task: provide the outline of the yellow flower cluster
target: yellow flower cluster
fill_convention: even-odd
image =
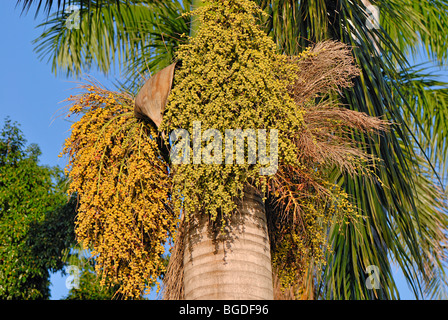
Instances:
[[[313,195],[301,200],[297,199],[299,203],[300,215],[297,219],[288,219],[282,223],[280,228],[276,230],[274,248],[272,252],[272,260],[273,268],[278,272],[281,288],[286,289],[291,286],[300,285],[303,278],[307,270],[313,270],[318,274],[326,263],[326,255],[332,254],[332,249],[327,237],[328,228],[331,226],[341,228],[342,224],[347,224],[356,219],[366,218],[356,214],[353,204],[348,199],[348,194],[338,186],[329,184],[328,189],[333,192],[324,196]],[[287,211],[292,210],[295,206],[282,206],[285,216],[288,216]]]
[[[303,123],[302,111],[288,94],[287,87],[296,80],[297,66],[289,61],[286,56],[277,53],[275,43],[259,28],[255,17],[261,12],[253,2],[244,0],[234,1],[210,1],[194,13],[200,21],[200,27],[196,36],[180,47],[177,54],[183,65],[175,74],[173,89],[170,94],[161,129],[168,133],[177,128],[187,129],[193,137],[193,122],[200,121],[202,130],[216,129],[224,136],[226,129],[265,129],[268,133],[272,128],[279,131],[279,143],[278,154],[282,161],[293,163],[298,157],[291,137],[299,130]],[[181,207],[187,215],[193,212],[200,211],[211,215],[214,220],[219,212],[224,216],[232,213],[235,208],[234,198],[241,197],[244,183],[252,182],[264,189],[267,178],[259,175],[260,164],[225,164],[225,156],[223,152],[221,165],[196,164],[180,165],[175,168],[174,183],[174,198],[177,210]]]
[[[157,279],[165,269],[165,264],[162,258],[165,250],[164,245],[175,229],[178,217],[173,213],[168,200],[171,189],[171,179],[168,173],[167,165],[160,154],[155,139],[157,132],[154,126],[149,123],[135,118],[133,114],[133,100],[130,96],[107,91],[95,86],[89,86],[86,93],[70,98],[73,102],[69,112],[83,117],[72,125],[70,137],[66,140],[63,153],[69,155],[69,162],[66,170],[69,171],[70,183],[69,193],[76,193],[79,200],[78,214],[76,221],[76,233],[78,241],[86,248],[90,248],[95,259],[97,273],[101,278],[102,284],[119,285],[118,293],[126,298],[138,298],[155,284],[159,285]]]

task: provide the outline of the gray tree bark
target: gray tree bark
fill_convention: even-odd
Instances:
[[[192,218],[185,232],[184,251],[184,298],[188,300],[200,300],[215,299],[219,300],[240,299],[254,300],[258,299],[273,300],[273,287],[270,248],[265,209],[260,194],[252,187],[246,187],[244,199],[237,203],[239,212],[232,215],[224,233],[220,233],[220,226],[213,225],[209,220],[209,216],[198,214]]]

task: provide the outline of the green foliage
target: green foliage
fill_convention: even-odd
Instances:
[[[45,299],[49,297],[49,269],[56,271],[62,267],[61,258],[62,251],[73,238],[73,203],[67,204],[67,197],[64,193],[63,175],[59,169],[38,165],[38,158],[40,151],[37,145],[31,145],[25,149],[25,140],[17,124],[6,119],[1,132],[0,145],[0,299]]]
[[[62,204],[56,207],[56,209],[46,212],[42,221],[37,221],[30,223],[27,239],[27,246],[31,247],[32,253],[52,272],[60,271],[65,265],[64,259],[69,249],[75,242],[74,222],[76,214],[77,202],[76,196],[71,196],[68,201],[60,193],[63,200]],[[63,183],[62,193],[66,191],[66,180],[64,176]],[[54,171],[59,171],[56,166]]]

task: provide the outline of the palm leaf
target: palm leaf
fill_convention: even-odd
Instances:
[[[414,111],[412,116],[407,108],[403,110],[403,116],[410,128],[412,128],[421,144],[424,151],[437,171],[439,178],[441,184],[446,182],[448,147],[446,141],[448,122],[448,83],[440,80],[431,67],[426,64],[415,65],[402,71],[399,76],[402,80],[401,92],[404,96],[406,100]],[[421,126],[416,125],[421,123]]]
[[[321,276],[320,296],[324,298],[351,299],[398,298],[398,293],[391,270],[391,259],[398,263],[416,296],[423,296],[422,284],[432,283],[434,291],[437,285],[442,285],[441,281],[431,281],[425,274],[429,268],[424,261],[432,244],[433,248],[445,238],[439,232],[446,227],[446,213],[435,195],[437,188],[433,179],[434,171],[426,172],[427,178],[416,181],[416,175],[420,173],[421,167],[434,167],[429,158],[434,161],[444,150],[446,135],[442,128],[445,122],[439,118],[440,126],[434,129],[429,119],[435,119],[435,100],[444,100],[444,91],[424,90],[435,84],[428,82],[419,87],[419,81],[409,86],[409,81],[413,79],[405,53],[415,45],[414,40],[429,41],[414,30],[413,37],[409,37],[413,28],[427,29],[424,16],[434,14],[433,10],[427,13],[403,1],[399,10],[396,6],[399,1],[379,1],[374,3],[379,6],[385,22],[382,28],[370,30],[366,25],[367,14],[362,5],[344,0],[336,3],[332,1],[259,1],[262,6],[270,15],[265,21],[266,29],[276,40],[280,48],[287,54],[294,54],[308,44],[327,37],[337,39],[353,46],[353,53],[362,71],[353,88],[344,92],[343,101],[348,108],[393,121],[391,134],[384,134],[371,140],[361,136],[357,138],[367,145],[370,153],[382,160],[376,167],[377,180],[368,179],[362,175],[350,176],[334,170],[328,174],[335,181],[344,187],[366,220],[343,228],[342,232],[335,226],[330,230],[329,239],[333,246],[334,254],[329,254],[325,271]],[[366,286],[366,268],[370,265],[377,265],[380,270],[381,290],[369,290]],[[423,155],[431,141],[439,146],[430,156],[417,158],[416,149]],[[432,243],[425,248],[421,245],[423,230],[428,230],[426,243]],[[438,225],[427,223],[429,216],[437,217]],[[435,47],[444,48],[441,39],[430,44]],[[434,263],[435,270],[440,271],[440,255]],[[434,130],[438,132],[438,140],[430,139]],[[422,202],[418,196],[423,193],[429,196]],[[413,21],[406,25],[402,24],[405,19]],[[416,111],[415,104],[416,99],[419,106]],[[416,17],[409,18],[415,11]],[[391,26],[395,26],[394,33]]]
[[[430,57],[436,59],[440,63],[446,62],[448,57],[448,35],[446,31],[448,27],[448,2],[441,0],[414,1],[408,0],[389,0],[385,1],[372,1],[381,8],[381,23],[386,31],[398,46],[402,52],[416,54],[419,46],[415,44],[421,43]]]
[[[43,14],[49,15],[52,11],[63,12],[68,8],[74,5],[79,5],[81,10],[85,8],[89,9],[94,7],[99,8],[113,4],[119,5],[122,0],[101,0],[99,1],[87,0],[31,0],[17,0],[16,6],[22,6],[22,13],[28,13],[30,9],[34,4],[35,8],[35,17],[43,10]]]
[[[407,62],[404,58],[402,52],[383,29],[370,31],[374,36],[370,36],[364,25],[362,11],[343,1],[341,11],[342,25],[341,32],[342,40],[357,44],[353,54],[359,59],[363,72],[360,78],[361,85],[355,86],[355,90],[345,94],[350,107],[377,116],[384,116],[400,124],[393,127],[395,136],[382,136],[371,145],[371,149],[383,162],[376,173],[386,187],[364,181],[360,178],[344,177],[345,181],[354,180],[346,184],[346,188],[353,186],[350,194],[363,200],[358,202],[362,212],[368,216],[376,232],[387,250],[381,250],[377,247],[364,248],[384,255],[381,259],[373,260],[385,275],[385,283],[393,283],[387,255],[391,254],[398,263],[416,296],[421,296],[422,292],[420,284],[426,282],[425,253],[420,238],[423,229],[428,227],[419,217],[424,212],[435,216],[439,215],[440,205],[435,197],[425,203],[418,201],[418,195],[422,192],[434,194],[434,181],[428,179],[417,188],[415,179],[423,163],[430,164],[424,159],[420,158],[416,161],[415,147],[423,150],[422,143],[412,131],[408,121],[403,116],[404,112],[412,118],[413,127],[419,127],[424,134],[428,132],[401,88],[411,88],[403,83],[403,75],[395,73],[396,64],[405,71]],[[422,113],[427,113],[432,106],[420,101]],[[432,224],[433,232],[439,232],[441,227],[446,228],[445,222],[437,227]],[[435,239],[433,246],[444,238],[440,236]],[[379,48],[382,59],[375,54]],[[384,297],[393,298],[392,291]],[[363,282],[354,280],[360,286]],[[379,43],[375,45],[377,38]]]
[[[62,72],[67,76],[72,75],[78,76],[83,72],[90,70],[93,65],[101,72],[107,75],[115,65],[123,73],[127,83],[134,88],[144,80],[148,73],[156,71],[171,63],[174,56],[174,52],[180,41],[181,34],[188,32],[188,19],[180,16],[190,6],[188,1],[183,2],[161,3],[155,4],[151,1],[135,1],[131,6],[112,2],[108,5],[80,9],[80,24],[79,29],[65,27],[68,14],[59,12],[52,14],[48,20],[38,26],[46,29],[40,37],[35,40],[35,49],[41,59],[47,58],[52,65],[52,69],[55,74]]]

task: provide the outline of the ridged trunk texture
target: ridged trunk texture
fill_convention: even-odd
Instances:
[[[216,299],[220,300],[239,299],[273,299],[273,287],[270,248],[265,209],[260,195],[253,187],[247,187],[243,200],[237,204],[239,213],[233,214],[225,229],[224,233],[220,232],[220,227],[210,223],[208,216],[198,214],[192,218],[185,231],[184,252],[184,298],[188,300],[199,300]]]

